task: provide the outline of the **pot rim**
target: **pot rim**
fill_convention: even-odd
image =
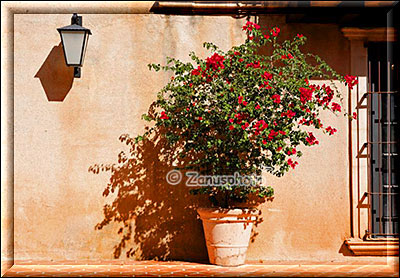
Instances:
[[[222,208],[216,207],[214,208],[200,207],[196,210],[201,219],[224,217],[251,217],[251,218],[255,217],[259,215],[260,210],[259,210],[255,208]]]

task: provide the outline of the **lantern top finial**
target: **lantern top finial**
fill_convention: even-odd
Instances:
[[[57,28],[58,32],[69,31],[82,31],[86,32],[90,35],[92,34],[90,30],[91,29],[86,28],[82,26],[82,16],[78,16],[78,14],[77,13],[73,13],[73,15],[71,18],[71,25],[66,26],[59,28]]]

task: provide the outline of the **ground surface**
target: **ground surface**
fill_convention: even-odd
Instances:
[[[399,272],[398,263],[398,259],[379,260],[343,262],[308,262],[304,261],[288,262],[250,262],[245,265],[237,267],[223,267],[206,264],[173,261],[169,262],[143,261],[62,261],[53,262],[45,261],[15,261],[13,266],[5,273],[3,277],[69,277],[128,277],[137,276],[158,277],[162,276],[195,277],[205,276],[214,277],[225,277],[236,276],[249,277],[253,276],[258,277],[262,276],[267,277],[398,277]]]

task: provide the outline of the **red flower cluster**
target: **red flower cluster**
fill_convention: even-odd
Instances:
[[[260,25],[257,24],[249,21],[247,21],[245,25],[241,28],[243,29],[241,30],[252,31],[254,27],[256,30],[260,29]]]
[[[319,141],[317,140],[316,139],[312,133],[313,132],[308,132],[308,138],[307,136],[306,140],[310,145],[319,144]]]
[[[298,39],[299,38],[302,38],[303,36],[303,34],[297,34]]]
[[[333,135],[336,131],[337,133],[337,129],[335,128],[330,127],[332,126],[328,126],[326,129],[326,131],[330,134],[328,135]]]
[[[358,85],[358,81],[356,76],[347,75],[343,78],[345,78],[347,84],[350,89],[351,90],[357,83]]]
[[[243,104],[245,107],[248,103],[248,102],[243,100],[243,96],[239,96],[238,98],[238,102],[239,104]]]
[[[275,27],[270,31],[274,37],[278,36],[280,32],[280,28],[279,27]]]
[[[255,68],[260,68],[260,63],[261,62],[257,61],[254,63],[252,62],[248,64],[246,64],[246,68],[252,67]]]
[[[287,154],[290,155],[298,153],[297,152],[297,151],[294,147],[292,150],[288,150]]]
[[[275,136],[279,134],[279,133],[273,130],[271,130],[268,136],[268,140],[272,140]]]
[[[249,126],[249,124],[247,121],[245,124],[240,127],[244,130]]]
[[[255,123],[257,124],[254,124],[254,128],[257,130],[253,133],[256,135],[259,135],[261,131],[262,131],[268,127],[268,125],[264,120],[260,120]]]
[[[288,112],[283,112],[281,113],[281,117],[287,116],[289,118],[293,118],[296,114],[294,111],[290,110],[286,111]]]
[[[260,105],[257,104],[255,107],[256,111],[257,110],[261,108]]]
[[[242,115],[243,114],[237,113],[234,117],[236,118],[237,122],[237,124],[241,124],[242,120],[246,117]],[[232,119],[229,119],[229,122],[232,123],[234,122],[234,119],[230,118]]]
[[[304,124],[302,125],[310,126],[310,125],[312,122],[312,120],[307,120],[303,118],[299,121],[299,124]]]
[[[274,77],[273,76],[271,73],[265,72],[264,72],[262,76],[264,79],[270,80]]]
[[[313,88],[310,89],[302,87],[298,90],[300,90],[300,99],[303,104],[312,99],[312,94],[314,90]]]
[[[296,161],[294,162],[290,159],[288,159],[288,163],[291,168],[292,166],[293,170],[296,166],[297,164],[298,166],[298,162]]]
[[[282,54],[281,59],[285,60],[283,59],[291,59],[295,57],[293,55],[289,53],[288,55],[283,55]]]
[[[271,97],[273,100],[273,102],[279,104],[281,102],[280,95],[275,94]]]
[[[191,73],[193,75],[200,75],[202,70],[200,66],[199,65],[197,69],[193,69]]]
[[[324,84],[323,84],[321,88],[323,90],[327,93],[326,94],[321,100],[318,96],[318,94],[316,97],[319,104],[322,105],[326,104],[328,105],[333,98],[334,94],[334,91],[328,86]]]
[[[269,89],[273,88],[270,86],[268,81],[264,81],[264,82],[261,86],[260,84],[260,88],[263,88]]]
[[[225,68],[223,62],[225,60],[224,56],[220,55],[216,53],[215,53],[210,57],[206,58],[206,63],[207,69],[213,68],[212,69],[220,71],[220,69],[224,69]]]
[[[341,112],[341,106],[338,104],[333,102],[332,105],[332,109],[333,111],[337,111]]]
[[[357,114],[358,113],[354,112],[353,111],[352,118],[356,120],[357,118]]]
[[[162,111],[161,114],[160,119],[169,119],[169,115],[168,117],[165,111]]]

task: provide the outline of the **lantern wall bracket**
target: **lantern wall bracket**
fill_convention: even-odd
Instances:
[[[71,18],[71,25],[77,24],[76,25],[82,26],[82,16],[78,16],[77,13],[73,13],[73,16]],[[76,78],[80,78],[81,76],[81,68],[79,67],[74,67],[74,77]]]

